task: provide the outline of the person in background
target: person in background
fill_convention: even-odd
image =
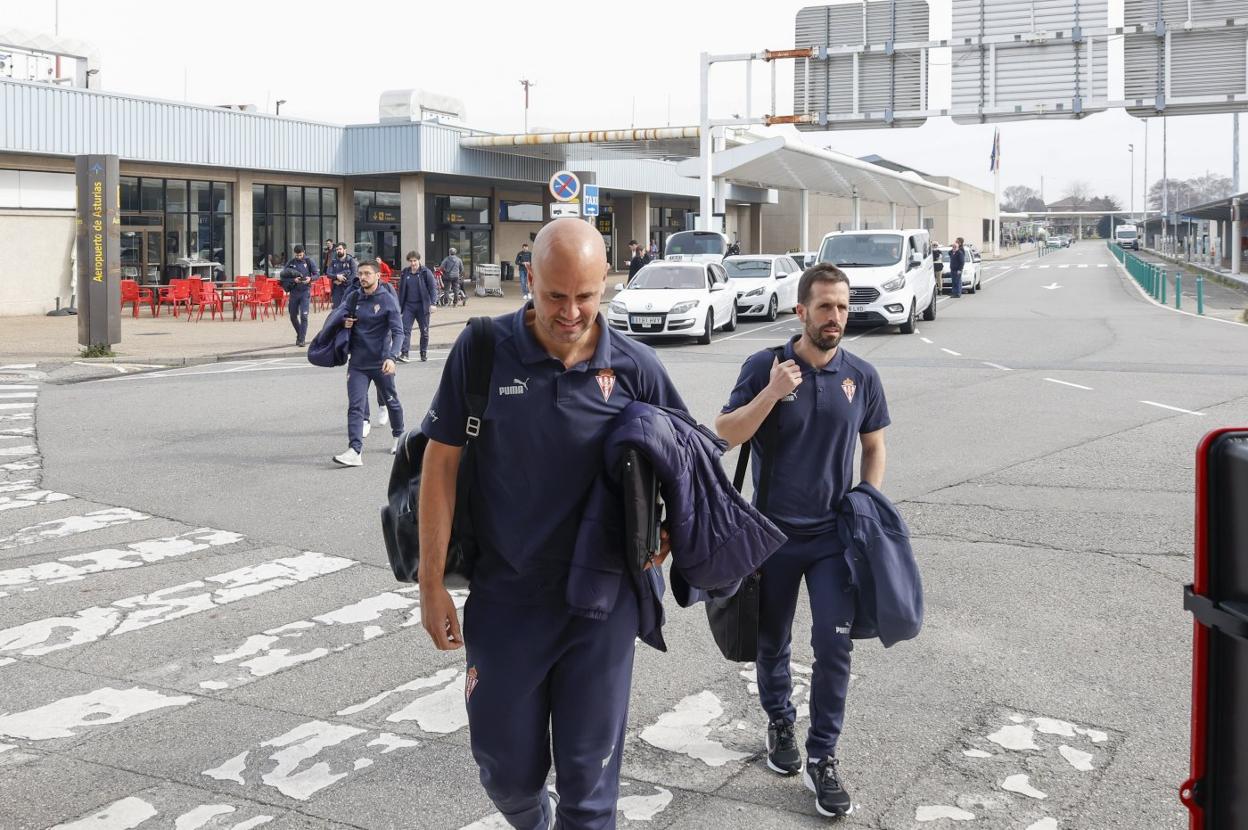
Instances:
[[[325,240],[321,253],[320,264],[320,273],[326,273],[330,263],[334,256],[335,248],[335,244],[333,238],[329,238]]]
[[[437,287],[433,271],[422,265],[421,254],[417,251],[410,251],[407,255],[407,267],[400,273],[398,295],[403,321],[404,337],[398,360],[408,363],[413,323],[418,324],[420,329],[419,349],[420,361],[426,361],[429,336],[430,315],[436,305]]]
[[[964,239],[958,236],[951,247],[949,255],[949,266],[951,281],[951,297],[958,298],[962,297],[962,274],[965,262]]]
[[[630,240],[629,247],[632,253],[629,264],[629,282],[645,264],[647,261],[643,253],[643,248],[638,244],[636,240]]]
[[[379,256],[375,258],[375,262],[378,268],[380,277],[383,281],[390,281],[393,277],[393,269]]]
[[[288,293],[288,313],[297,338],[296,346],[305,346],[309,312],[311,283],[318,275],[316,262],[307,257],[302,245],[296,245],[293,250],[295,254],[282,270],[280,276],[282,288]]]
[[[334,308],[338,307],[346,293],[353,287],[356,279],[358,264],[355,258],[347,253],[346,244],[340,241],[336,247],[334,255],[324,273],[332,280],[331,303]]]
[[[529,270],[531,266],[532,254],[527,243],[524,243],[521,248],[515,259],[515,264],[518,271],[522,294],[522,298],[525,302],[531,298],[529,287]]]
[[[453,306],[459,301],[461,282],[464,277],[464,264],[462,260],[457,254],[457,248],[451,247],[440,266],[443,274],[443,280],[448,298],[448,304]]]

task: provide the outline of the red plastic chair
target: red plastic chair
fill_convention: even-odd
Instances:
[[[155,298],[150,288],[141,286],[135,280],[123,279],[121,283],[121,307],[123,311],[128,302],[133,304],[133,317],[137,318],[139,314],[139,304],[143,303],[152,310],[153,315],[155,315]]]
[[[332,294],[331,282],[328,277],[320,277],[311,283],[310,304],[312,310],[324,310],[328,308]]]
[[[234,285],[240,287],[249,287],[251,284],[251,277],[247,276],[237,276],[234,281]]]
[[[219,312],[224,317],[223,303],[220,296],[210,282],[203,280],[192,280],[189,284],[191,306],[199,309],[196,321],[202,320],[202,316],[206,307],[211,311],[210,319],[215,319]],[[188,312],[188,323],[191,316]]]
[[[286,309],[288,297],[288,293],[281,285],[279,281],[271,280],[269,283],[272,294],[272,298],[275,311],[274,316],[275,320]]]
[[[169,304],[176,319],[179,307],[185,306],[188,316],[191,312],[189,279],[175,278],[170,280],[169,285],[161,288],[156,306],[156,316],[159,316],[159,310],[162,305]]]
[[[256,286],[242,302],[251,309],[253,320],[257,318],[257,311],[261,319],[268,315],[273,297],[272,292],[272,286],[268,280],[261,282],[257,281]]]

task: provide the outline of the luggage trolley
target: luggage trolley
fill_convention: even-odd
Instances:
[[[489,296],[502,297],[503,293],[501,285],[501,267],[497,264],[479,264],[474,267],[476,285],[475,290],[476,296],[481,297]]]

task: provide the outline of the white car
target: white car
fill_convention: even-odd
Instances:
[[[973,294],[982,289],[981,256],[974,246],[968,245],[965,250],[965,258],[962,275],[962,285],[964,293]],[[940,272],[942,288],[942,293],[952,290],[952,278],[948,267],[950,248],[946,246],[933,246],[933,251],[939,254],[939,260],[943,266]]]
[[[824,236],[819,253],[819,261],[833,263],[846,274],[850,283],[849,325],[896,326],[901,334],[914,334],[919,316],[930,322],[936,318],[938,287],[934,269],[932,247],[928,231],[923,229],[835,231]]]
[[[736,287],[720,263],[674,262],[659,260],[643,266],[626,286],[620,284],[615,287],[618,293],[608,306],[607,317],[611,329],[635,335],[697,337],[699,344],[706,345],[711,342],[712,333],[719,328],[732,332],[737,325]]]
[[[796,261],[801,269],[805,269],[818,262],[818,251],[795,252],[791,251],[787,254]]]
[[[768,321],[775,321],[779,310],[792,311],[797,304],[798,285],[803,271],[789,255],[738,255],[724,258],[723,265],[726,271],[737,287],[737,311],[740,316],[765,316]]]

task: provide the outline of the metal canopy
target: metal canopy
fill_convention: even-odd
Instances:
[[[1241,204],[1248,204],[1248,193],[1233,195],[1209,203],[1173,211],[1181,216],[1196,219],[1221,221],[1228,222],[1233,220],[1232,199],[1239,199]]]
[[[605,157],[664,160],[669,161],[685,159],[699,155],[700,127],[682,127],[537,133],[502,135],[465,135],[459,140],[462,148],[482,150],[560,162],[601,160]]]
[[[961,193],[957,189],[929,182],[912,171],[898,172],[839,153],[805,144],[780,134],[741,145],[713,154],[712,175],[732,182],[760,187],[811,191],[849,198],[856,196],[872,201],[915,207],[926,207],[951,199]],[[700,159],[690,159],[677,164],[677,173],[696,178],[701,174]]]

